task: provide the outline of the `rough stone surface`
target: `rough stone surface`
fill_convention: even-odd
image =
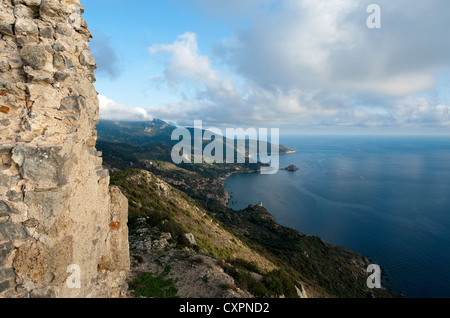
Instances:
[[[4,282],[0,282],[0,293],[1,293],[8,290],[10,287],[10,282],[8,281],[2,281]]]
[[[188,242],[192,245],[196,246],[197,244],[197,243],[193,234],[191,233],[186,233],[185,236]]]
[[[43,46],[37,46],[33,44],[29,44],[24,47],[21,51],[20,55],[22,58],[24,62],[25,62],[30,66],[38,70],[44,68],[49,58],[48,56],[49,54]]]
[[[27,238],[27,234],[23,225],[17,223],[13,223],[10,221],[6,221],[8,222],[1,223],[0,226],[0,241],[2,241],[10,239],[23,239]]]
[[[13,29],[13,25],[12,24],[0,23],[0,33],[5,35],[12,36],[14,35]]]
[[[2,217],[9,216],[12,212],[9,206],[4,201],[0,201],[0,217]]]
[[[8,243],[0,244],[0,266],[4,267],[7,261],[7,259],[10,253],[12,252],[13,246],[11,242],[6,242]]]
[[[89,49],[90,33],[81,15],[84,11],[79,0],[0,0],[0,297],[90,297],[120,297],[126,295],[126,281],[130,268],[127,220],[128,202],[117,187],[109,187],[109,174],[102,166],[102,159],[96,149],[98,114],[98,100],[94,85],[96,63]],[[68,283],[74,275],[79,278],[80,289]]]
[[[38,25],[31,20],[27,19],[17,19],[14,28],[16,35],[23,35],[27,36],[29,35],[33,36],[37,36],[39,32]]]

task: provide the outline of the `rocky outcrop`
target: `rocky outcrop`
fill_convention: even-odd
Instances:
[[[129,272],[128,230],[127,225],[128,202],[117,187],[109,187],[109,174],[102,166],[101,154],[95,149],[98,118],[98,98],[93,84],[96,65],[89,48],[90,33],[82,16],[83,8],[79,0],[2,0],[0,4],[0,291],[0,297],[119,297],[124,294],[126,278]]]
[[[294,165],[291,165],[285,168],[281,169],[282,170],[293,172],[297,171],[300,169]]]
[[[147,221],[147,217],[138,217],[136,224],[136,234],[130,236],[130,248],[132,269],[129,278],[130,294],[134,295],[136,291],[132,289],[136,284],[132,282],[144,273],[151,273],[156,277],[167,271],[168,278],[172,279],[177,292],[175,297],[186,298],[253,298],[254,296],[246,290],[242,290],[236,286],[234,279],[223,270],[225,262],[207,255],[201,252],[197,252],[190,248],[176,246],[170,233],[161,233],[157,227],[148,227]],[[192,246],[197,244],[192,233],[185,234],[192,239]],[[150,237],[156,237],[153,241]],[[153,295],[147,295],[143,297],[149,297]]]

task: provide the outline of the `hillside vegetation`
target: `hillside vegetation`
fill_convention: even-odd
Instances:
[[[141,243],[154,242],[147,248],[131,249],[131,255],[142,263],[146,253],[149,257],[145,258],[151,262],[161,262],[161,258],[165,258],[165,264],[153,272],[134,273],[130,286],[135,289],[137,296],[145,296],[147,291],[153,293],[147,296],[165,297],[169,295],[187,296],[173,293],[192,284],[190,280],[185,281],[175,269],[183,259],[189,259],[189,263],[199,263],[200,257],[213,259],[217,270],[230,278],[228,284],[222,283],[219,290],[235,289],[244,290],[249,293],[243,296],[274,297],[284,296],[297,297],[296,286],[301,286],[301,282],[296,282],[295,278],[282,270],[270,260],[249,247],[230,231],[226,230],[217,220],[206,212],[199,203],[147,171],[135,169],[112,173],[111,182],[120,187],[129,200],[129,218],[130,240],[135,245]],[[194,238],[195,243],[190,242],[187,235]],[[169,238],[161,245],[162,237]],[[160,289],[168,287],[167,293]],[[177,281],[171,278],[179,276]],[[212,290],[219,286],[212,286]]]
[[[397,297],[388,290],[370,290],[366,287],[368,259],[362,255],[344,248],[326,243],[320,238],[306,235],[278,224],[273,216],[262,206],[252,206],[240,211],[234,211],[227,206],[228,196],[225,190],[224,180],[232,173],[255,173],[262,166],[258,164],[172,164],[168,158],[171,147],[167,144],[150,141],[144,146],[106,141],[99,140],[97,147],[103,152],[104,161],[111,172],[111,182],[120,187],[129,200],[129,223],[134,269],[130,284],[136,290],[154,290],[145,284],[169,285],[170,295],[181,297],[296,297],[304,296],[315,297]]]

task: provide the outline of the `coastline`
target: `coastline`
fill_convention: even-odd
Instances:
[[[258,171],[237,171],[226,173],[224,176],[220,177],[220,182],[222,183],[224,191],[225,196],[224,200],[225,204],[225,206],[231,209],[233,209],[228,205],[230,200],[232,197],[228,192],[226,189],[226,182],[228,178],[235,174],[249,174],[260,173],[260,170],[256,170]]]
[[[346,247],[329,242],[325,242],[322,238],[314,235],[313,236],[307,235],[303,233],[299,230],[286,226],[279,224],[274,215],[264,207],[263,208],[270,217],[273,218],[276,227],[281,227],[289,229],[294,231],[301,235],[304,235],[311,238],[316,238],[320,240],[324,244],[328,246],[333,246],[339,249],[347,251],[351,254],[361,256],[363,259],[363,264],[361,264],[361,270],[366,274],[366,269],[368,265],[372,264],[373,262],[368,256],[350,249]],[[233,211],[238,212],[242,210],[241,208],[237,210],[229,206],[229,202],[232,197],[226,189],[226,182],[228,178],[235,174],[249,174],[260,173],[260,168],[256,171],[235,171],[227,173],[219,179],[223,185],[225,194],[225,206]],[[382,282],[382,286],[381,290],[391,295],[388,297],[398,297],[403,298],[406,296],[401,292],[394,292],[392,288],[389,284],[389,278],[386,274],[382,265],[381,266],[382,270],[383,269],[381,278]],[[249,203],[249,208],[256,207],[256,203]],[[372,294],[369,298],[374,296],[370,290],[367,295]],[[295,151],[291,151],[293,152],[288,153],[295,153]],[[374,292],[377,293],[378,291]]]
[[[228,206],[229,202],[232,197],[226,190],[226,182],[228,178],[235,174],[248,174],[259,173],[262,171],[259,169],[256,171],[237,171],[229,172],[220,177],[220,180],[223,186],[225,194],[224,203],[225,201],[225,206],[229,207],[231,210],[232,208]],[[290,150],[280,153],[280,155],[292,154],[297,152],[294,150],[290,149]],[[282,170],[284,169],[280,169],[278,170]]]

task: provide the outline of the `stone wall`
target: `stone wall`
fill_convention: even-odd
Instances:
[[[0,0],[0,291],[0,297],[119,297],[124,294],[126,278],[129,272],[129,262],[127,217],[128,203],[118,188],[110,187],[108,171],[103,169],[101,154],[95,150],[98,116],[98,97],[93,85],[96,65],[89,48],[90,33],[82,17],[83,9],[79,0]]]

